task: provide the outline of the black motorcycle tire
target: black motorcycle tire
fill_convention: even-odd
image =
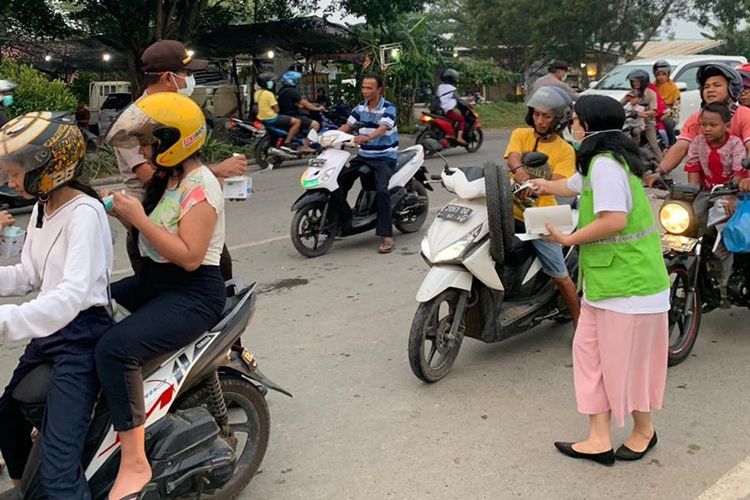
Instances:
[[[312,248],[305,245],[302,241],[300,233],[300,226],[303,222],[303,218],[312,210],[317,210],[322,214],[326,204],[317,200],[316,202],[308,203],[299,208],[295,213],[292,220],[290,233],[293,245],[298,252],[305,257],[312,258],[323,255],[329,251],[335,240],[335,234],[333,228],[325,231],[326,240],[319,246]],[[327,216],[328,220],[325,227],[332,228],[334,217],[330,210]]]
[[[440,142],[440,138],[431,127],[427,127],[418,134],[415,141],[415,144],[423,145],[424,151],[424,155],[425,159],[429,159],[434,157],[435,153],[430,150],[426,147],[424,145],[427,139],[433,139]]]
[[[515,228],[508,168],[504,165],[499,165],[493,162],[485,162],[484,167],[484,172],[490,243],[490,254],[497,265],[503,264],[506,255],[514,250]]]
[[[470,153],[474,153],[478,151],[481,147],[483,143],[483,132],[481,128],[477,128],[474,130],[469,132],[468,136],[466,139],[467,144],[464,148]]]
[[[667,268],[671,283],[670,292],[669,331],[668,366],[674,366],[682,362],[689,357],[697,339],[702,317],[702,302],[697,288],[692,292],[688,292],[686,287],[690,278],[688,271],[681,263],[674,263]],[[685,325],[684,303],[687,293],[694,293],[693,302],[687,325]],[[673,340],[673,333],[675,328],[686,331]],[[682,295],[678,292],[682,290]]]
[[[239,405],[244,411],[251,409],[255,412],[253,425],[257,425],[257,444],[251,456],[245,456],[248,450],[249,436],[242,454],[238,459],[236,472],[221,490],[201,494],[199,499],[212,500],[229,500],[238,498],[244,489],[250,482],[259,469],[267,449],[270,435],[270,414],[266,399],[257,387],[251,382],[232,374],[220,373],[219,378],[221,386],[227,405],[230,409]],[[202,387],[197,390],[189,393],[177,403],[177,409],[185,409],[203,405],[209,399],[208,390]],[[246,423],[250,423],[250,414]],[[235,424],[239,426],[245,424]]]
[[[394,217],[394,224],[401,233],[407,234],[417,232],[423,225],[427,219],[429,206],[429,200],[427,191],[424,185],[420,182],[412,178],[406,186],[406,190],[415,192],[418,197],[426,199],[426,205],[420,209],[422,211],[415,215],[414,219],[406,221],[397,217]]]
[[[283,161],[281,158],[269,158],[269,150],[273,144],[273,138],[269,135],[265,135],[258,143],[255,149],[255,158],[261,170],[265,170],[270,166],[274,168],[279,167]]]
[[[449,304],[449,314],[452,318],[462,292],[455,289],[448,289],[432,299],[419,305],[413,319],[410,331],[408,345],[408,355],[411,368],[415,376],[426,383],[434,383],[445,377],[451,369],[456,359],[463,340],[463,332],[461,328],[453,345],[446,354],[440,354],[443,358],[441,364],[434,369],[431,365],[431,360],[425,358],[424,346],[428,341],[428,330],[430,326],[430,319],[434,316],[438,315],[441,304],[445,302]],[[450,323],[448,323],[444,328],[450,328]],[[438,353],[433,350],[433,355]],[[436,327],[440,328],[440,322]]]

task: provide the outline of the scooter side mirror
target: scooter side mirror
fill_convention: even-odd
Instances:
[[[440,142],[433,138],[426,138],[422,143],[423,147],[429,152],[432,153],[439,152],[443,150],[443,146]]]
[[[86,130],[82,130],[82,134],[86,145],[86,154],[92,154],[97,152],[99,148],[98,145],[98,137],[92,133]]]
[[[742,167],[747,170],[750,170],[750,158],[745,158],[742,162]]]
[[[539,167],[544,165],[548,162],[549,158],[547,154],[539,152],[527,152],[522,157],[522,162],[524,166],[531,167]]]

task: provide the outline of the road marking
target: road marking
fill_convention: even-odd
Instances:
[[[230,246],[228,248],[230,252],[240,250],[256,247],[289,239],[289,234],[284,236],[279,236],[253,242],[244,243]],[[129,274],[132,272],[131,268],[116,269],[112,272],[112,276],[117,276]],[[428,210],[428,213],[437,212],[441,207],[433,207]]]
[[[701,494],[696,500],[715,500],[738,499],[743,499],[750,496],[750,456],[748,456]]]

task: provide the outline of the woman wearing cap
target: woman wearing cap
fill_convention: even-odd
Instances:
[[[580,195],[579,230],[567,236],[548,225],[552,240],[566,246],[580,246],[580,281],[584,291],[581,314],[573,343],[573,366],[575,393],[578,410],[589,417],[589,438],[580,442],[555,442],[556,449],[570,457],[591,460],[604,465],[612,465],[617,460],[639,460],[656,445],[657,439],[651,417],[652,410],[661,408],[666,384],[668,339],[669,280],[662,255],[660,239],[649,202],[640,180],[645,168],[637,147],[622,131],[625,116],[623,108],[608,96],[586,95],[576,103],[572,129],[574,140],[581,143],[576,157],[578,173],[569,179],[555,181],[533,180],[541,193],[562,196]],[[630,437],[615,452],[612,447],[610,419],[622,428],[626,414],[631,414],[634,422]]]
[[[120,470],[110,493],[110,499],[135,498],[152,477],[144,446],[144,426],[146,422],[141,366],[147,361],[187,345],[219,320],[227,292],[218,266],[224,241],[224,203],[220,183],[198,156],[206,137],[206,124],[201,109],[189,98],[173,93],[160,93],[142,97],[123,112],[107,134],[107,143],[128,146],[140,142],[140,152],[156,166],[156,172],[148,185],[143,203],[128,194],[115,193],[113,201],[115,214],[126,224],[134,228],[141,255],[146,258],[142,268],[136,275],[113,284],[112,294],[116,301],[133,313],[106,333],[97,346],[97,367],[110,410],[114,429],[118,432],[121,445]]]
[[[701,66],[698,70],[696,77],[700,90],[703,104],[718,103],[727,105],[732,113],[732,118],[730,124],[730,133],[740,138],[750,155],[750,108],[736,105],[743,88],[741,75],[734,69],[719,63],[712,63]],[[701,132],[699,123],[701,112],[699,111],[689,117],[684,123],[676,143],[666,152],[657,172],[646,178],[646,183],[651,186],[661,175],[666,175],[677,167],[686,156],[691,142]],[[740,180],[740,188],[745,191],[750,191],[750,178]]]
[[[22,296],[39,291],[38,297],[19,305],[9,304],[0,305],[0,335],[10,340],[32,339],[22,355],[9,383],[0,397],[0,450],[7,463],[10,477],[18,486],[32,447],[31,435],[32,429],[12,395],[19,383],[35,368],[42,364],[52,363],[53,373],[46,400],[46,410],[42,430],[41,482],[49,499],[91,499],[81,462],[84,442],[99,389],[95,366],[94,350],[97,341],[112,324],[108,310],[108,278],[112,271],[112,241],[108,220],[100,200],[92,189],[79,183],[86,148],[83,136],[74,121],[64,115],[44,112],[24,115],[13,120],[0,130],[0,183],[9,182],[9,186],[25,198],[39,200],[33,210],[19,265],[0,267],[0,296]],[[0,226],[11,222],[0,217]]]

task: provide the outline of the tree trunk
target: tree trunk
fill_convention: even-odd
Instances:
[[[660,12],[654,17],[651,27],[644,35],[643,40],[634,51],[631,47],[632,52],[626,52],[628,60],[632,59],[638,55],[638,54],[653,37],[656,33],[675,2],[675,0],[667,0]]]

